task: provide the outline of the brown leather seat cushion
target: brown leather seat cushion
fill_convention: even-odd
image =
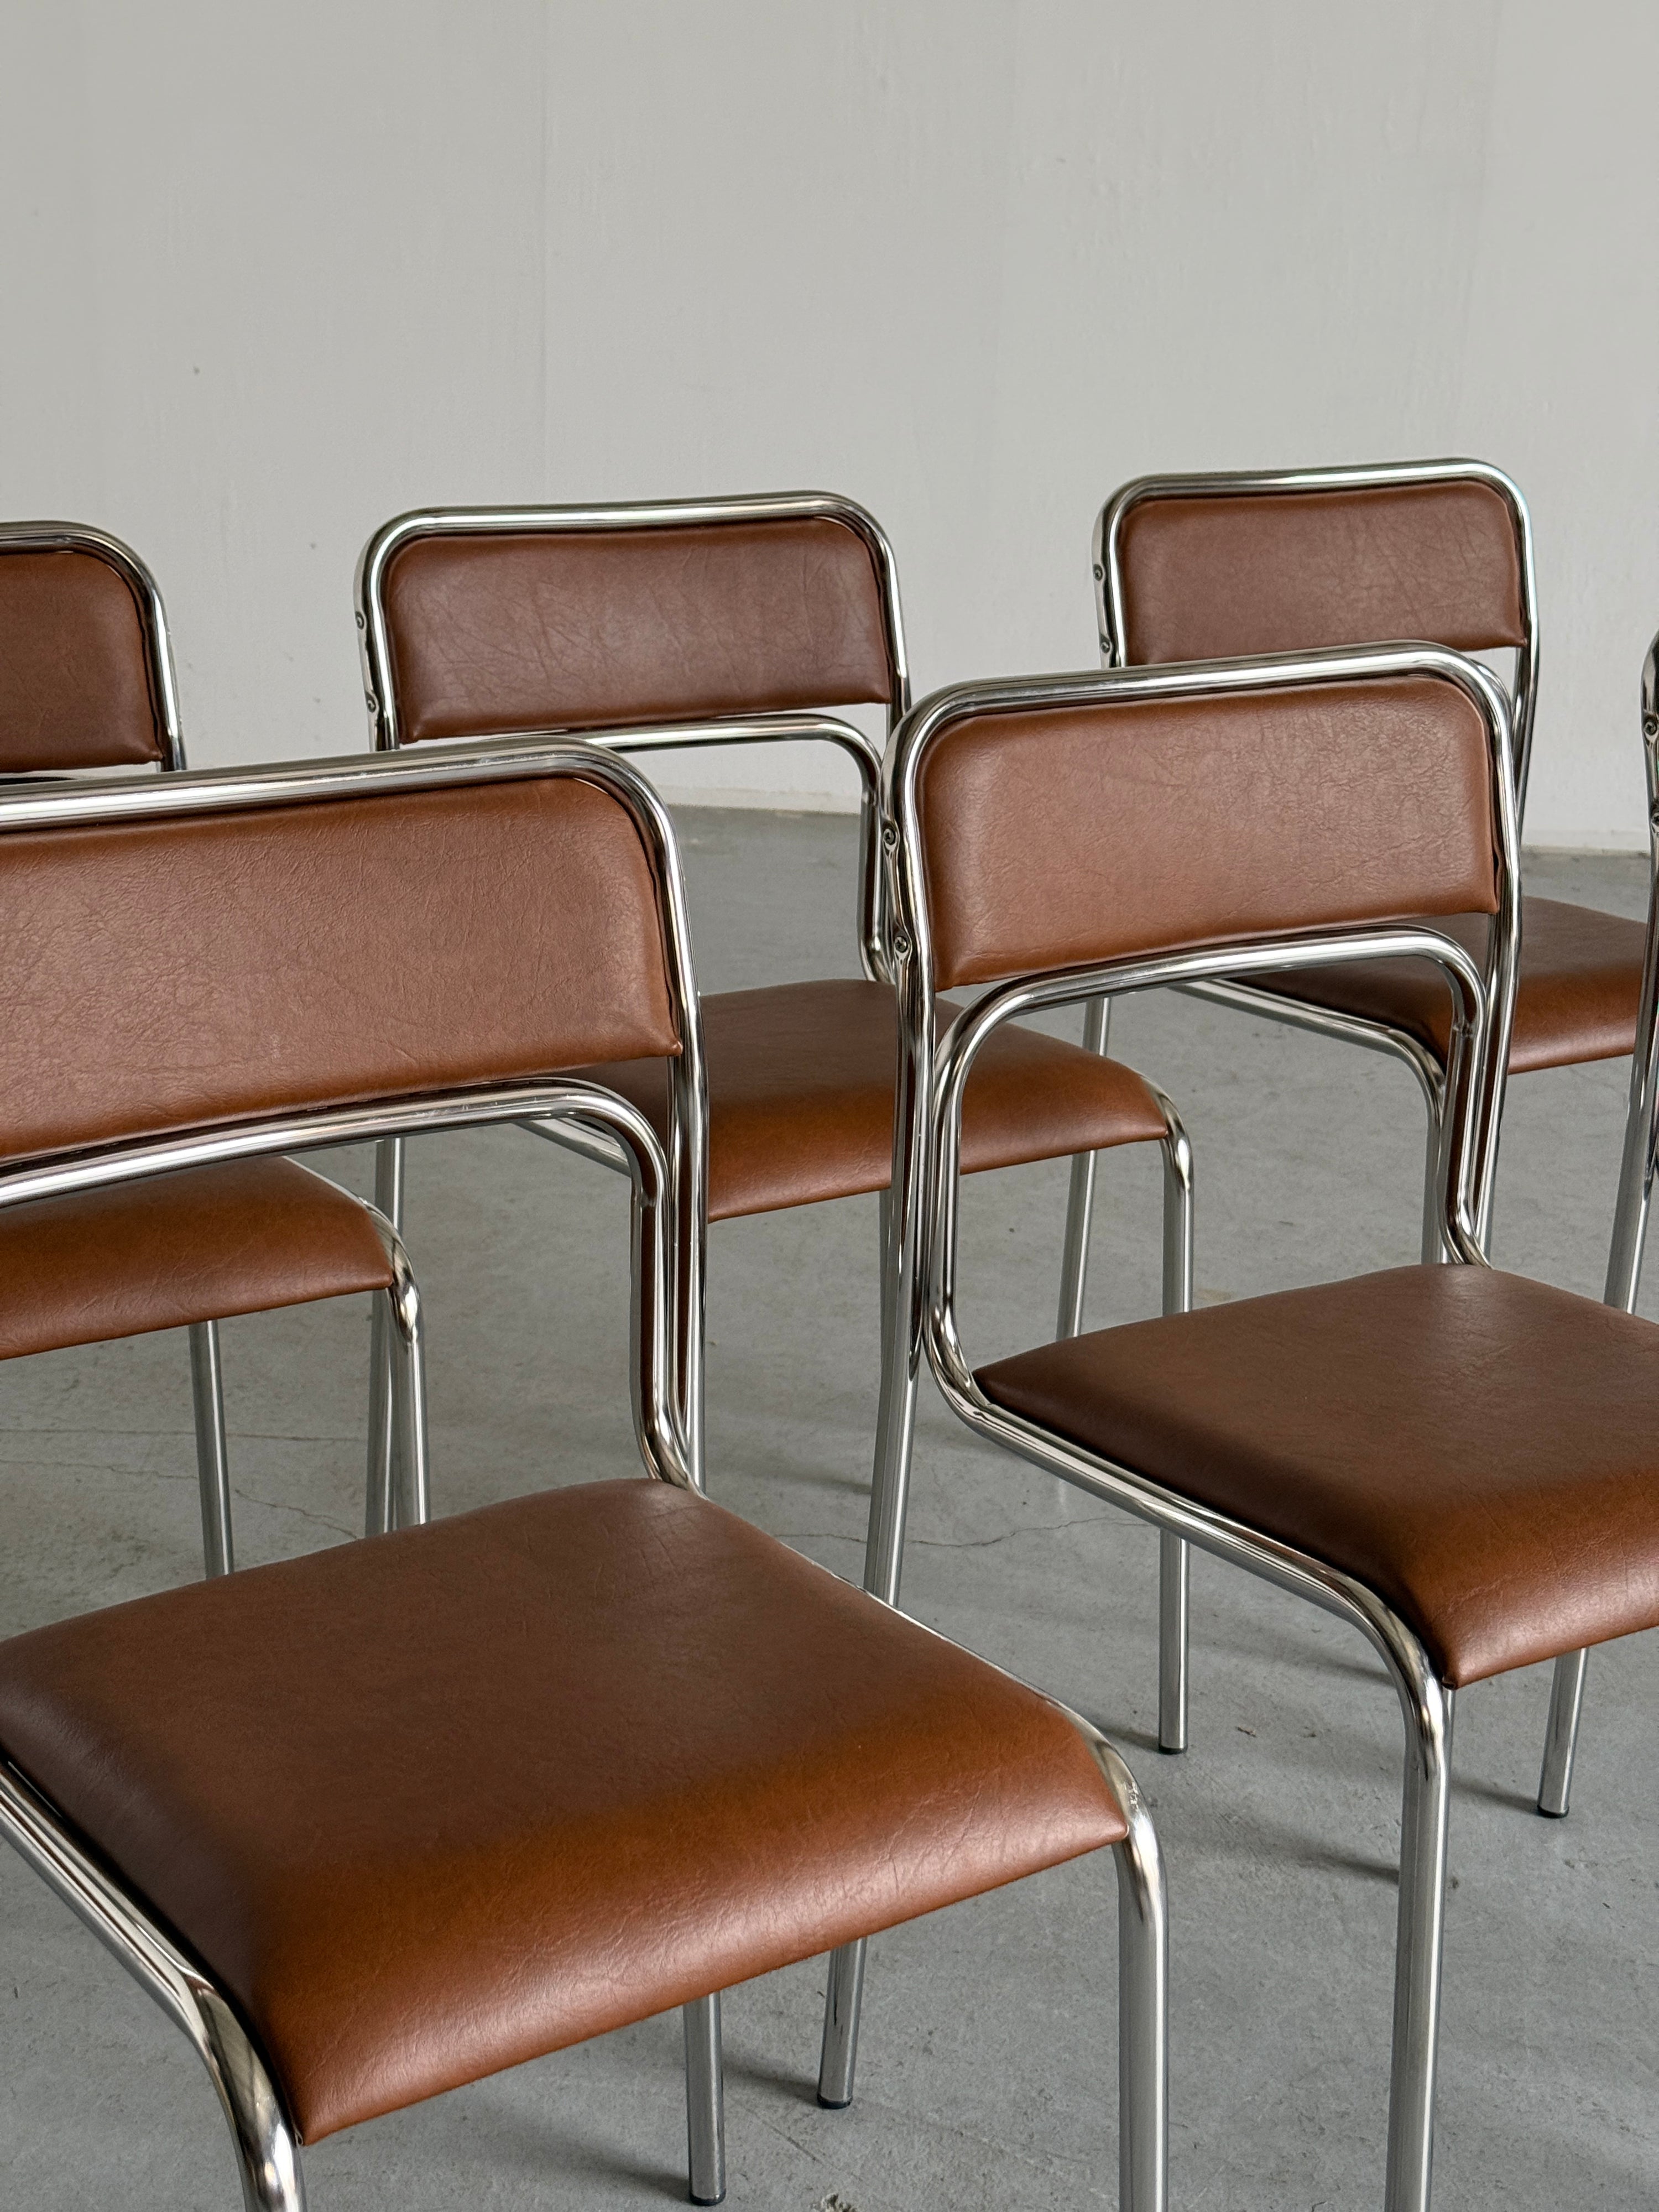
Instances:
[[[1401,1269],[1126,1326],[1043,1347],[987,1367],[978,1379],[994,1402],[1349,1573],[1382,1596],[1416,1629],[1445,1682],[1463,1684],[1659,1623],[1659,1328],[1528,1279],[1459,1265]]]
[[[185,1170],[134,1184],[0,1210],[0,1358],[9,1358],[386,1286],[392,1269],[373,1224],[359,1202],[317,1174],[283,1158],[264,1158]]]
[[[614,1481],[554,1492],[91,1614],[0,1644],[0,1746],[87,1835],[227,1985],[256,2029],[307,2140],[1121,1839],[1124,1818],[1084,1739],[1059,1708],[816,1567],[706,1499],[650,1482]]]
[[[1528,896],[1522,901],[1522,969],[1510,1054],[1510,1072],[1522,1073],[1628,1054],[1634,1048],[1644,948],[1644,927],[1636,921],[1572,904]],[[1402,960],[1361,963],[1350,968],[1290,972],[1273,979],[1272,989],[1285,997],[1390,1024],[1429,1047],[1443,1065],[1449,1046],[1450,998],[1443,977],[1427,963]],[[1484,956],[1488,924],[1483,917],[1458,917],[1443,926],[1479,958]]]
[[[890,986],[860,980],[793,983],[702,1000],[709,1100],[709,1218],[717,1220],[884,1189],[890,1184],[897,1047],[895,997]],[[995,1033],[980,1054],[964,1102],[963,1171],[972,1172],[1164,1137],[1165,1122],[1149,1085],[1128,1067],[1016,1024]],[[619,1091],[665,1126],[666,1080],[659,1062],[635,1061],[576,1071]]]

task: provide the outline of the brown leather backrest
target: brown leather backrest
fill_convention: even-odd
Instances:
[[[921,764],[918,798],[937,986],[941,988],[1218,940],[1409,917],[1498,911],[1498,878],[1486,721],[1468,696],[1452,682],[1414,675],[1188,701],[1126,700],[965,716],[938,730]]]
[[[881,581],[870,546],[854,529],[830,517],[786,516],[769,520],[621,528],[471,531],[414,537],[392,552],[382,590],[399,741],[497,734],[519,729],[603,727],[890,701],[894,687]]]
[[[1420,640],[1468,652],[1522,646],[1527,639],[1524,587],[1515,524],[1506,501],[1491,483],[1467,477],[1432,483],[1355,489],[1146,497],[1127,508],[1119,531],[1123,661],[1129,665],[1328,648],[1370,642]]]
[[[166,759],[165,726],[154,693],[143,615],[127,580],[110,562],[81,548],[12,549],[0,543],[0,773],[28,773],[158,762]]]
[[[0,833],[0,1157],[16,1158],[285,1111],[536,1075],[574,1065],[677,1052],[658,885],[638,829],[618,799],[593,784],[566,775],[367,795],[222,813]]]

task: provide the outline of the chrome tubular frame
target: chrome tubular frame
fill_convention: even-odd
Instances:
[[[925,1337],[924,1255],[932,1145],[928,1096],[935,1003],[926,896],[913,844],[919,835],[914,781],[918,754],[933,733],[971,698],[975,711],[1210,696],[1425,673],[1450,682],[1469,696],[1504,753],[1501,775],[1494,756],[1493,810],[1513,850],[1514,816],[1506,704],[1500,687],[1480,665],[1441,647],[1370,647],[1310,655],[1280,655],[963,687],[940,692],[912,715],[888,763],[887,809],[894,828],[894,951],[898,974],[902,1039],[892,1184],[896,1260],[890,1426],[911,1419]],[[865,1587],[896,1603],[907,1506],[904,1454],[896,1449],[878,1462],[872,1507]],[[1516,872],[1507,865],[1501,872],[1502,896],[1484,973],[1462,955],[1461,962],[1491,1002],[1506,1054],[1518,963],[1519,909]],[[1231,972],[1226,952],[1187,956],[1176,983],[1226,981]],[[1481,1115],[1474,1127],[1486,1152],[1488,1125],[1501,1108],[1502,1079],[1493,1082],[1481,1064]],[[1475,1234],[1488,1202],[1492,1161],[1484,1156],[1469,1165]],[[1308,957],[1285,939],[1254,962],[1255,973],[1293,968]],[[1020,998],[1020,1011],[1098,996],[1066,985]],[[978,1022],[984,1000],[958,1015],[937,1047],[940,1055]],[[1447,1179],[1443,1175],[1438,1235],[1462,1258],[1456,1221],[1445,1218]],[[1412,949],[1439,962],[1451,939],[1419,931]],[[1458,1146],[1447,1144],[1443,1164],[1448,1174],[1459,1161]],[[1376,956],[1334,949],[1334,961]],[[1454,1060],[1463,1042],[1454,1029]]]
[[[912,715],[889,762],[888,805],[898,830],[894,945],[900,971],[902,1112],[895,1133],[901,1304],[907,1360],[923,1350],[945,1400],[969,1427],[1055,1475],[1152,1523],[1165,1540],[1196,1545],[1316,1604],[1358,1628],[1385,1659],[1400,1698],[1407,1730],[1386,2212],[1428,2212],[1446,1863],[1452,1700],[1415,1633],[1385,1602],[1350,1576],[994,1406],[981,1391],[959,1342],[955,1311],[961,1113],[975,1055],[1000,1023],[1038,1009],[1138,991],[1258,975],[1314,963],[1408,957],[1431,959],[1447,980],[1454,1006],[1448,1081],[1453,1139],[1443,1151],[1438,1228],[1455,1263],[1486,1265],[1479,1231],[1512,1018],[1518,943],[1518,887],[1512,758],[1504,695],[1482,668],[1455,653],[1428,647],[1369,649],[969,687],[938,695]],[[919,765],[933,733],[958,715],[1125,700],[1203,696],[1406,674],[1431,674],[1459,686],[1481,712],[1488,733],[1501,899],[1485,973],[1455,939],[1426,925],[1354,927],[1060,970],[987,988],[934,1044],[932,942],[916,797]],[[892,1494],[879,1501],[879,1538],[896,1582],[906,1501]]]
[[[1648,800],[1650,844],[1650,896],[1638,1019],[1604,1302],[1632,1314],[1637,1310],[1659,1139],[1659,638],[1656,638],[1644,660],[1641,688],[1641,722]],[[1537,1804],[1540,1814],[1557,1819],[1567,1815],[1589,1655],[1582,1650],[1564,1656],[1556,1662]]]
[[[482,1126],[565,1117],[588,1126],[628,1159],[634,1185],[632,1402],[636,1436],[647,1473],[684,1489],[701,1486],[681,1415],[687,1359],[695,1362],[701,1310],[701,1224],[706,1212],[706,1085],[690,939],[672,823],[651,787],[624,763],[580,743],[532,741],[417,759],[363,757],[276,769],[0,792],[0,840],[8,831],[141,820],[545,775],[570,775],[600,785],[629,810],[660,885],[668,986],[683,1043],[672,1067],[668,1145],[632,1104],[596,1085],[567,1079],[501,1084],[301,1113],[112,1146],[17,1167],[0,1176],[0,1208],[228,1160]],[[304,2212],[297,2139],[270,2069],[230,2000],[19,1773],[0,1761],[0,1830],[187,2034],[207,2066],[231,2124],[247,2212]],[[371,1208],[395,1275],[383,1310],[398,1357],[386,1486],[371,1489],[370,1514],[398,1527],[425,1518],[425,1418],[418,1297],[394,1228]],[[722,2191],[717,1996],[685,2008],[688,2054],[708,2051],[712,2022],[715,2064],[688,2068],[693,2186],[714,2203]]]
[[[376,750],[398,750],[403,746],[385,595],[386,573],[396,552],[417,539],[435,536],[594,532],[817,518],[836,521],[854,531],[867,546],[879,581],[893,690],[886,708],[889,734],[910,702],[896,563],[886,536],[872,514],[853,501],[830,493],[800,492],[682,501],[566,507],[427,509],[409,513],[382,526],[362,549],[355,579],[356,617],[368,711]],[[767,742],[828,743],[848,755],[860,782],[860,953],[863,972],[872,980],[888,980],[879,810],[882,750],[855,726],[833,715],[791,713],[719,718],[629,729],[610,727],[556,732],[623,753]],[[565,1124],[526,1127],[608,1167],[623,1167],[616,1150],[592,1133]],[[702,1468],[703,1422],[700,1361],[687,1378],[694,1386],[684,1414],[696,1462]],[[376,1172],[403,1197],[401,1160]]]
[[[1534,557],[1530,516],[1522,494],[1508,475],[1486,463],[1454,458],[1407,464],[1375,464],[1339,468],[1146,477],[1125,484],[1111,495],[1097,520],[1092,548],[1097,613],[1103,664],[1109,669],[1125,667],[1126,610],[1121,544],[1124,523],[1133,508],[1149,500],[1402,489],[1467,481],[1481,483],[1504,499],[1515,530],[1525,634],[1508,701],[1517,823],[1523,815],[1532,747],[1539,668]],[[1232,987],[1224,982],[1194,994],[1265,1018],[1395,1056],[1411,1067],[1422,1089],[1428,1115],[1421,1255],[1429,1261],[1443,1256],[1436,1235],[1433,1194],[1446,1141],[1444,1081],[1435,1060],[1417,1041],[1389,1026],[1311,1006],[1261,988]],[[1490,1244],[1491,1176],[1480,1218],[1483,1244]],[[1497,1147],[1502,1113],[1492,1123],[1491,1143]]]
[[[1636,1310],[1650,1206],[1659,1135],[1659,637],[1655,637],[1644,665],[1641,690],[1641,720],[1649,808],[1650,886],[1644,971],[1613,1237],[1604,1301],[1631,1313]]]
[[[82,1921],[185,2034],[207,2069],[229,2125],[237,2157],[245,2212],[304,2212],[305,2197],[298,2137],[268,2062],[234,2006],[209,1973],[167,1935],[17,1771],[0,1760],[0,1832]]]

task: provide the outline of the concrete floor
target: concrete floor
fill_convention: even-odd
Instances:
[[[1121,1516],[968,1438],[930,1395],[922,1413],[906,1596],[918,1615],[1080,1706],[1122,1746],[1153,1801],[1168,1861],[1173,1915],[1173,2204],[1181,2212],[1326,2212],[1381,2201],[1401,1732],[1394,1698],[1369,1650],[1333,1621],[1209,1561],[1195,1563],[1194,1750],[1177,1761],[1155,1752],[1154,1540]],[[1658,1870],[1652,1714],[1659,1708],[1659,1638],[1596,1656],[1572,1819],[1546,1824],[1531,1811],[1548,1685],[1540,1669],[1466,1692],[1459,1713],[1437,2201],[1465,2212],[1626,2207],[1659,2197]],[[785,2212],[1057,2212],[1115,2202],[1114,1905],[1109,1866],[1086,1863],[882,1938],[873,1948],[857,2104],[830,2115],[812,2101],[823,1975],[813,1963],[733,1991],[726,2007],[732,2203]],[[618,1181],[515,1132],[429,1142],[414,1161],[409,1238],[428,1296],[437,1510],[445,1512],[546,1484],[635,1469],[624,1409],[626,1206]],[[1179,1100],[1198,1150],[1200,1295],[1218,1299],[1415,1257],[1421,1115],[1409,1076],[1382,1061],[1183,1000],[1158,998],[1120,1011],[1114,1043]],[[185,2044],[19,1862],[0,1853],[0,2204],[34,2208],[229,2208],[238,2192],[215,2100]],[[711,1245],[708,1458],[715,1495],[842,1572],[858,1571],[876,1390],[874,1200],[717,1227]],[[0,1626],[6,1632],[191,1577],[198,1540],[185,1341],[167,1335],[24,1362],[7,1370],[0,1430],[6,1492]],[[666,2205],[684,2188],[678,2017],[645,2024],[320,2144],[307,2161],[313,2212]],[[359,1523],[366,1325],[355,1301],[230,1323],[225,1332],[240,1559],[247,1564],[347,1538]],[[704,812],[684,819],[704,987],[854,971],[850,823]],[[1526,1079],[1510,1091],[1497,1233],[1502,1263],[1597,1294],[1613,1195],[1627,1063]],[[981,1179],[967,1204],[964,1322],[985,1357],[1037,1340],[1051,1326],[1066,1173],[1056,1165]],[[1130,1318],[1156,1307],[1158,1176],[1152,1154],[1112,1160],[1103,1173],[1091,1320]],[[1532,868],[1534,887],[1639,914],[1642,864],[1550,857]]]

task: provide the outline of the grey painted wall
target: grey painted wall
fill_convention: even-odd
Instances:
[[[1649,273],[1659,220],[1659,172],[1642,103],[1659,70],[1659,14],[1633,0],[1415,0],[1131,5],[1125,0],[292,0],[280,10],[179,0],[15,0],[0,15],[0,512],[76,514],[127,534],[156,566],[175,621],[188,733],[203,763],[356,748],[364,741],[348,597],[356,550],[384,514],[428,500],[620,497],[815,484],[853,492],[884,520],[899,552],[918,684],[1092,659],[1087,539],[1103,492],[1148,467],[1245,466],[1468,451],[1506,465],[1532,500],[1540,548],[1545,660],[1529,836],[1547,844],[1635,845],[1643,821],[1634,687],[1659,606],[1659,292]],[[680,785],[832,803],[841,787],[816,759],[732,754],[685,766]]]

